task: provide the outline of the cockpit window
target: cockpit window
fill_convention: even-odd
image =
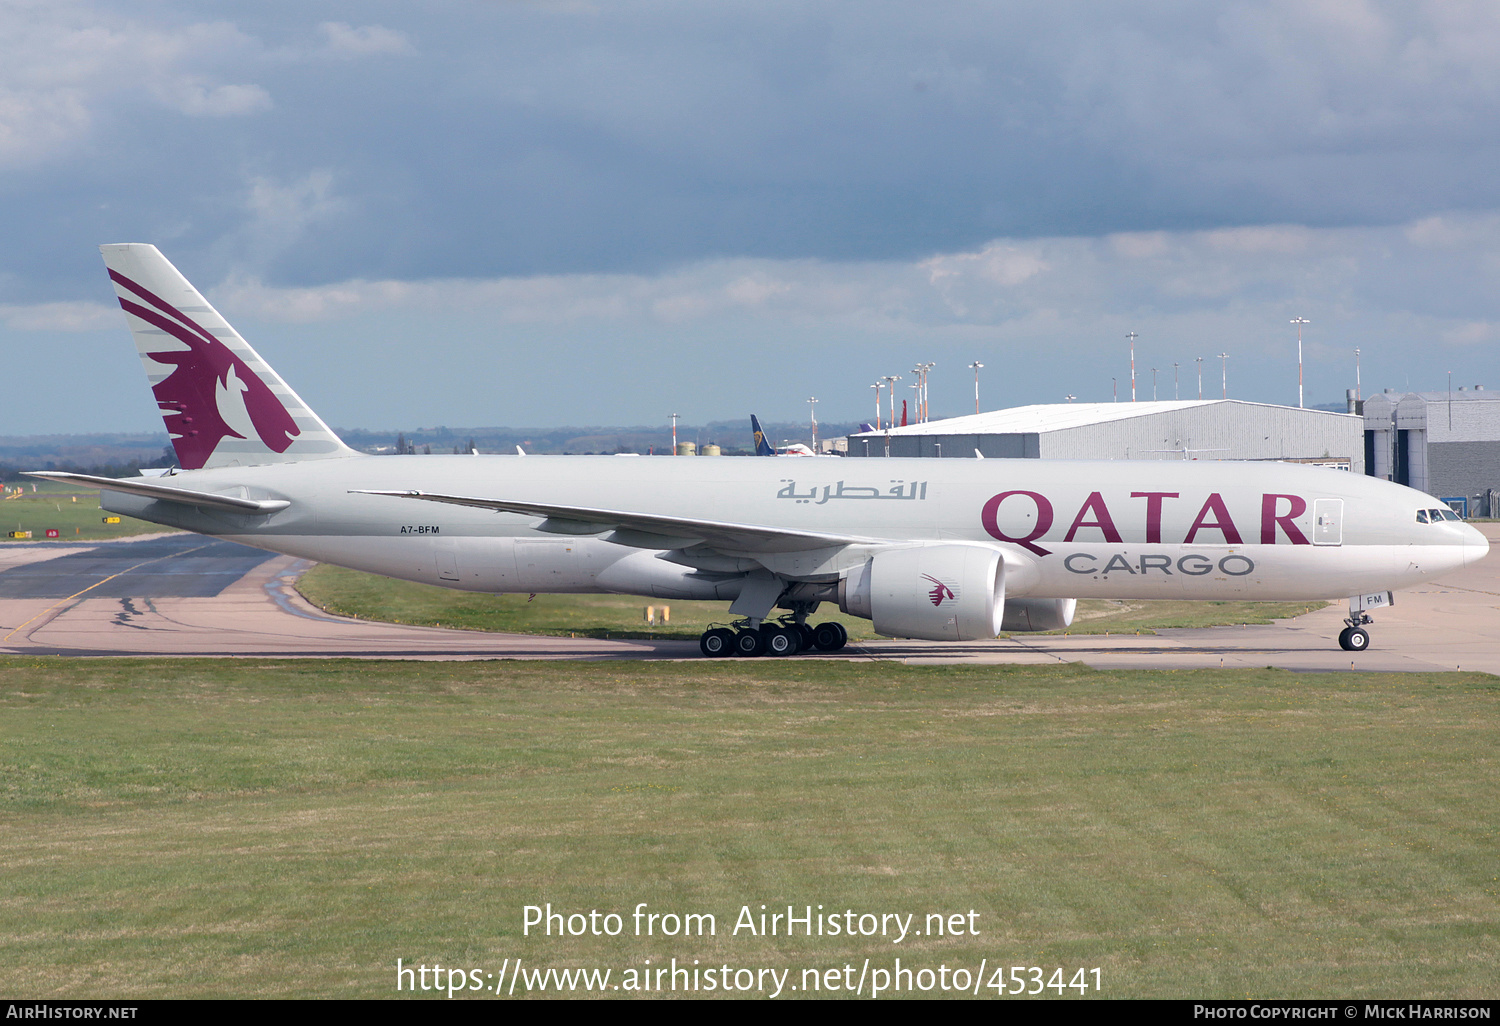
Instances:
[[[1444,520],[1453,521],[1461,521],[1461,517],[1455,511],[1450,508],[1447,508],[1440,511]]]
[[[1416,522],[1422,524],[1426,524],[1429,522],[1428,511],[1424,509],[1416,511]]]

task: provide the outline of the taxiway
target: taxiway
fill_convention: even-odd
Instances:
[[[571,659],[700,658],[696,642],[577,639],[501,634],[380,623],[330,616],[305,601],[293,585],[309,563],[196,535],[169,534],[128,541],[95,544],[47,543],[0,547],[0,653],[84,656],[242,656],[452,659]],[[1500,674],[1500,551],[1498,545],[1484,561],[1434,582],[1397,593],[1395,607],[1377,612],[1371,650],[1353,655],[1337,648],[1344,607],[1334,606],[1272,625],[1164,630],[1155,634],[1019,635],[993,642],[956,643],[881,641],[856,644],[835,655],[803,655],[794,658],[894,659],[911,663],[1041,664],[1080,661],[1099,668],[1185,669],[1271,666],[1304,672],[1469,670]],[[1500,523],[1480,525],[1492,542],[1500,541]]]

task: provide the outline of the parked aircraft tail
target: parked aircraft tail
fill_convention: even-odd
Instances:
[[[773,456],[777,454],[766,439],[765,435],[756,415],[751,414],[751,424],[756,456]]]
[[[355,455],[155,247],[147,244],[113,244],[100,247],[180,464],[184,469],[263,464]]]

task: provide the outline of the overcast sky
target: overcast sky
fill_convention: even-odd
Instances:
[[[975,360],[984,408],[1030,403],[1129,396],[1128,332],[1137,332],[1137,395],[1163,398],[1196,396],[1200,356],[1207,394],[1219,394],[1223,361],[1231,397],[1296,404],[1296,316],[1310,319],[1304,331],[1308,404],[1342,400],[1360,347],[1364,391],[1500,381],[1500,4],[1462,0],[1218,2],[698,2],[144,3],[2,0],[0,25],[0,434],[147,429],[160,424],[97,254],[99,242],[156,243],[331,424],[365,427],[664,423],[674,411],[691,423],[749,414],[793,420],[816,395],[820,420],[869,417],[875,380],[931,361],[934,413],[972,413]]]

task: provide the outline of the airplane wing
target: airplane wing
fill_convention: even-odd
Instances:
[[[65,472],[24,472],[28,476],[77,484],[87,487],[111,490],[184,505],[223,512],[246,514],[270,514],[287,508],[292,504],[287,500],[254,500],[225,495],[176,488],[135,479],[120,479]]]
[[[425,500],[539,517],[576,524],[596,525],[602,530],[612,528],[627,535],[619,540],[627,544],[635,544],[628,535],[636,533],[649,536],[638,541],[642,547],[678,548],[701,542],[723,550],[738,552],[787,552],[851,544],[878,544],[882,540],[869,537],[827,533],[597,508],[438,494],[416,491],[351,490],[351,494],[365,494]]]

